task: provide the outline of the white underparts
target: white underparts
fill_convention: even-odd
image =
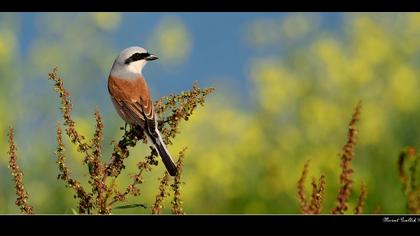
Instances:
[[[117,77],[121,79],[125,79],[129,80],[138,78],[139,74],[142,75],[142,70],[148,61],[144,60],[140,60],[138,61],[132,62],[129,64],[121,64],[117,62],[114,62],[114,64],[111,70],[111,76],[113,76]]]

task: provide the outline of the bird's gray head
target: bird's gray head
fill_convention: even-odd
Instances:
[[[130,47],[123,50],[116,59],[112,68],[111,74],[134,73],[142,73],[142,70],[148,61],[156,60],[158,57],[150,53],[145,49],[141,47]]]

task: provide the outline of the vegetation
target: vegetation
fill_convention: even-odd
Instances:
[[[178,213],[265,214],[323,213],[330,214],[397,214],[419,212],[418,147],[420,142],[419,55],[420,13],[237,13],[180,14],[152,13],[133,14],[117,13],[35,13],[30,15],[35,27],[28,31],[22,18],[27,13],[1,13],[0,18],[0,132],[3,138],[0,142],[0,213],[17,213],[23,204],[16,208],[16,190],[20,189],[28,195],[22,197],[35,213],[79,213],[81,204],[85,213],[140,214],[156,213],[171,214],[175,205]],[[174,157],[179,158],[185,147],[180,189],[173,186],[175,178],[167,176],[159,160],[132,128],[117,129],[124,124],[112,107],[106,89],[106,77],[115,56],[128,42],[140,42],[159,56],[161,61],[146,68],[145,76],[153,79],[149,84],[161,117],[159,125]],[[194,109],[194,114],[177,122],[165,121],[168,117],[187,116],[182,109],[168,107],[182,102],[159,97],[172,93],[179,98],[196,79],[202,86],[216,87],[217,93],[212,96],[205,96],[205,108]],[[55,65],[59,66],[67,90],[71,92],[71,117],[76,133],[71,130],[71,125],[57,109],[58,95],[50,89],[52,80],[45,80],[46,74]],[[364,102],[359,119],[354,124],[354,140],[349,140],[349,122],[352,109],[359,99]],[[12,154],[16,157],[10,170],[24,172],[19,184],[25,188],[15,188],[16,183],[7,168]],[[207,18],[211,31],[195,27],[197,18]],[[143,24],[153,25],[149,34],[140,34],[132,29]],[[14,128],[13,145],[7,142],[10,125]],[[10,147],[15,145],[17,149],[11,154]],[[126,37],[121,38],[121,32],[127,31]],[[218,24],[222,20],[232,24]],[[30,42],[22,47],[22,41]],[[181,194],[175,200],[176,191]]]
[[[72,106],[69,93],[66,89],[56,67],[49,75],[49,79],[54,81],[54,88],[60,98],[62,115],[64,120],[65,131],[72,144],[77,147],[77,151],[84,157],[83,162],[90,177],[88,182],[91,187],[90,191],[84,188],[79,180],[72,176],[70,168],[66,165],[65,150],[61,125],[57,124],[56,134],[57,138],[57,146],[56,153],[59,172],[57,179],[63,180],[67,187],[75,190],[74,198],[78,198],[78,214],[85,214],[97,213],[102,214],[110,214],[117,203],[124,203],[127,195],[140,196],[141,192],[139,187],[143,182],[144,172],[150,172],[153,166],[158,166],[157,154],[156,150],[150,146],[151,153],[137,164],[138,172],[132,175],[132,183],[125,187],[123,191],[119,190],[117,180],[125,166],[124,162],[130,155],[130,148],[135,147],[139,140],[147,146],[147,140],[140,127],[131,127],[125,131],[120,141],[114,145],[114,151],[108,163],[102,161],[102,144],[104,127],[100,113],[98,109],[94,112],[96,124],[93,139],[87,142],[85,136],[76,131],[76,123],[72,118]],[[176,137],[178,131],[178,125],[182,120],[187,121],[199,104],[204,106],[204,98],[215,89],[211,88],[201,89],[195,84],[191,91],[183,92],[179,95],[173,95],[161,98],[155,105],[157,114],[161,116],[158,124],[166,143],[171,144],[171,140]],[[17,164],[16,147],[14,143],[13,129],[11,127],[9,132],[10,162],[10,168],[15,181],[17,198],[16,203],[23,213],[32,214],[32,207],[27,203],[28,195],[23,186],[23,173]],[[183,148],[179,153],[179,158],[177,162],[178,172],[171,185],[173,191],[172,214],[183,214],[181,195],[181,182],[182,169],[186,148]],[[153,214],[159,214],[162,207],[163,198],[169,196],[170,192],[166,190],[170,177],[165,170],[155,203],[150,208],[145,203],[125,205],[115,207],[122,209],[140,207],[151,209]]]

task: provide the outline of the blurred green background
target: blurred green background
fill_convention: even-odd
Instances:
[[[7,128],[12,124],[15,128],[19,162],[25,174],[24,179],[35,213],[71,214],[78,206],[72,191],[56,179],[58,171],[55,161],[55,126],[57,121],[61,121],[58,100],[46,75],[57,65],[74,104],[73,115],[77,123],[77,129],[89,138],[93,134],[95,106],[99,107],[104,119],[105,129],[104,156],[108,158],[112,150],[110,142],[121,138],[123,122],[114,111],[107,93],[106,80],[111,66],[119,51],[130,46],[139,45],[158,55],[160,60],[148,64],[143,71],[154,98],[189,89],[194,81],[198,81],[201,87],[216,87],[216,92],[208,97],[206,104],[195,112],[189,121],[181,124],[181,133],[169,149],[175,155],[182,147],[187,146],[182,197],[186,213],[299,213],[296,185],[305,161],[311,160],[308,178],[325,174],[327,183],[326,202],[323,212],[329,213],[335,201],[339,186],[339,153],[346,140],[347,126],[357,101],[364,100],[359,130],[359,136],[354,163],[354,188],[350,201],[350,210],[354,205],[360,190],[361,181],[366,181],[369,191],[364,213],[369,213],[379,206],[381,213],[406,213],[406,203],[398,177],[397,158],[401,148],[410,145],[419,147],[420,93],[420,14],[414,13],[127,13],[0,13],[0,138],[0,213],[17,213],[13,183],[7,167]],[[164,173],[163,165],[159,164],[151,173],[146,174],[141,197],[129,198],[127,203],[142,203],[151,204],[158,190],[158,178]],[[139,144],[133,151],[117,184],[121,189],[130,183],[129,173],[135,173],[137,163],[149,149]],[[67,140],[67,162],[74,176],[87,184],[86,167],[82,166],[82,158]],[[143,209],[120,209],[113,213],[150,213]],[[170,197],[164,204],[170,206]]]

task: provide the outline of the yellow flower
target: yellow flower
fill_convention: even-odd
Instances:
[[[181,20],[180,18],[173,16],[163,18],[159,24],[151,40],[151,47],[154,51],[161,59],[176,65],[184,61],[188,56],[190,52],[192,42],[191,37],[185,24]]]
[[[281,112],[284,108],[293,103],[294,99],[300,94],[301,88],[297,79],[292,72],[291,72],[270,60],[264,60],[260,61],[257,61],[253,66],[251,70],[251,77],[257,87],[258,92],[257,97],[262,107],[265,110],[270,113],[277,114]]]
[[[299,39],[303,37],[308,33],[316,29],[319,23],[319,19],[315,13],[309,14],[302,14],[294,13],[284,18],[282,25],[282,29],[284,36],[290,39]]]
[[[372,102],[364,102],[363,106],[362,117],[360,124],[359,132],[360,138],[360,144],[366,145],[371,144],[380,143],[386,130],[387,117],[383,107],[376,103]]]
[[[389,36],[387,36],[380,26],[371,18],[365,16],[361,16],[356,18],[353,23],[353,31],[355,43],[354,56],[359,59],[363,59],[367,63],[374,65],[378,64],[386,60],[391,55],[391,46]]]
[[[98,27],[104,30],[112,30],[116,28],[120,25],[121,21],[121,14],[116,12],[93,12],[95,13],[90,13],[95,23],[96,23]]]
[[[420,88],[419,85],[419,79],[415,72],[409,67],[405,65],[402,65],[394,71],[390,78],[389,87],[386,92],[387,95],[391,100],[397,108],[406,111],[410,111],[415,110],[418,106],[418,102],[419,94],[418,92]]]
[[[1,29],[0,32],[0,63],[2,63],[5,61],[9,60],[13,51],[15,50],[16,42],[16,38],[15,34],[11,31],[6,29]]]

